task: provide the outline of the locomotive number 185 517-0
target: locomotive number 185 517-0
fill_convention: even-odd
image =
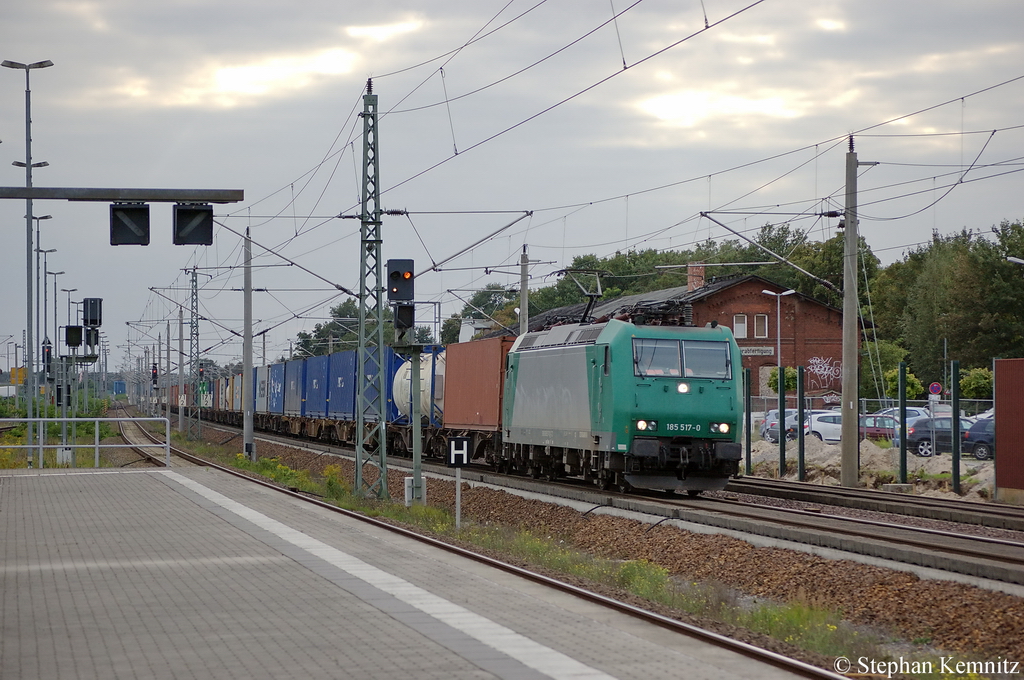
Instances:
[[[668,431],[688,431],[698,432],[702,429],[699,424],[680,423],[670,423],[666,425]]]

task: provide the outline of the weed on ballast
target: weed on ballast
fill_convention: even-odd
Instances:
[[[442,508],[418,505],[407,507],[401,503],[362,497],[353,493],[339,465],[329,465],[315,479],[305,471],[293,471],[273,457],[250,462],[240,453],[230,461],[236,467],[260,474],[281,484],[323,497],[327,501],[345,509],[405,524],[444,538],[453,539],[522,563],[623,591],[640,598],[676,610],[761,633],[804,649],[827,655],[855,658],[862,656],[882,658],[883,653],[873,637],[844,623],[840,613],[816,607],[804,602],[782,603],[765,602],[746,598],[720,584],[679,581],[664,567],[647,560],[616,560],[595,556],[577,549],[564,539],[496,525],[464,524],[462,529],[456,529],[453,514]]]

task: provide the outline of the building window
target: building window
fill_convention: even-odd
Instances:
[[[756,314],[754,321],[754,338],[768,338],[768,315],[764,314]]]
[[[735,314],[733,320],[733,336],[738,339],[743,339],[747,338],[747,315],[743,314]]]

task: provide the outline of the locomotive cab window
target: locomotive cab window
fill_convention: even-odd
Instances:
[[[726,380],[732,377],[731,357],[728,343],[716,341],[651,339],[633,339],[635,375],[646,377],[690,377]]]
[[[680,346],[678,340],[644,339],[633,339],[635,376],[681,376]]]
[[[731,379],[731,359],[728,343],[717,341],[682,340],[683,362],[687,376],[702,378],[723,379]]]

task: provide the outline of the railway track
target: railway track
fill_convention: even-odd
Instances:
[[[401,535],[475,561],[613,610],[659,626],[669,631],[739,653],[747,657],[785,670],[799,677],[821,680],[839,680],[844,677],[828,670],[704,629],[538,573],[442,541],[359,513],[343,509],[273,483],[197,457],[189,453],[172,448],[172,466],[178,460],[211,467],[285,494],[302,501]],[[153,435],[136,425],[127,435],[134,443],[139,442],[142,448],[155,441]],[[226,431],[232,428],[217,427]]]
[[[710,512],[723,517],[738,518],[793,529],[803,542],[830,548],[847,549],[850,539],[857,539],[864,550],[857,551],[904,562],[1024,585],[1024,542],[940,530],[861,518],[832,515],[802,509],[769,507],[731,499],[710,498],[699,501],[678,500],[671,503],[692,510]],[[762,535],[773,535],[769,529]],[[797,537],[790,533],[789,540]]]
[[[154,465],[161,466],[180,467],[199,466],[206,465],[207,461],[174,447],[170,447],[170,460],[167,459],[163,440],[144,428],[141,423],[129,421],[122,421],[118,423],[120,436],[125,443],[132,445],[132,449],[144,459]]]
[[[589,484],[547,481],[518,476],[500,475],[480,467],[463,469],[463,481],[477,482],[592,503],[595,509],[602,507],[630,510],[661,518],[658,523],[672,519],[867,556],[1024,586],[1024,537],[993,538],[969,533],[977,526],[1005,528],[1007,515],[1005,507],[970,503],[967,523],[958,523],[956,530],[928,528],[904,523],[921,516],[953,521],[960,503],[885,492],[827,487],[807,490],[808,484],[759,485],[760,480],[740,486],[745,494],[763,487],[770,498],[811,499],[816,505],[810,509],[774,507],[751,500],[709,497],[692,499],[651,493],[639,495],[601,491]],[[829,494],[835,489],[838,507],[859,507],[887,513],[886,519],[868,519],[830,514]],[[346,455],[342,448],[321,445],[307,446],[291,438],[259,436],[263,439],[333,455]],[[451,469],[424,461],[422,470],[441,476],[451,476]],[[412,464],[392,456],[388,460],[396,466]],[[930,516],[920,509],[932,507]],[[227,433],[234,429],[217,425]]]
[[[729,492],[761,496],[895,514],[1019,531],[1024,531],[1024,508],[990,503],[981,503],[961,500],[951,501],[944,499],[863,489],[818,485],[802,482],[745,477],[731,480],[725,490]]]

